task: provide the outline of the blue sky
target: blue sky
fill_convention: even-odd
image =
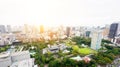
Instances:
[[[34,24],[38,25],[39,24],[50,25],[54,26],[55,25],[61,25],[59,24],[66,25],[75,25],[92,26],[96,26],[101,25],[110,24],[114,22],[120,21],[120,0],[0,0],[0,24],[8,24],[13,25],[26,24],[26,23],[30,24]]]

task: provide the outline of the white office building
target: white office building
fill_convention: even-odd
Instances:
[[[22,51],[23,52],[8,53],[10,52],[2,53],[0,55],[0,67],[34,67],[34,58],[30,58],[30,54],[29,51]]]
[[[91,41],[92,39],[91,44],[91,48],[95,50],[97,50],[101,48],[101,44],[102,36],[101,31],[95,30],[97,31],[93,31],[92,34]]]

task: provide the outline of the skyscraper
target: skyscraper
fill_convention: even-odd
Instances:
[[[10,33],[11,33],[11,26],[9,25],[7,25],[7,32]]]
[[[24,24],[24,33],[29,33],[29,25],[28,24]]]
[[[101,44],[102,36],[101,31],[94,31],[93,30],[92,35],[91,48],[95,50],[97,50],[101,48]]]
[[[101,28],[103,37],[103,39],[108,39],[109,31],[110,28],[109,27],[111,26],[107,25],[105,27]]]
[[[112,23],[110,27],[109,34],[109,36],[108,37],[112,39],[115,38],[116,34],[117,36],[118,25],[120,24],[116,23]]]
[[[66,34],[68,38],[70,35],[70,27],[67,27],[66,30]]]
[[[0,33],[6,33],[5,26],[4,25],[0,25]]]
[[[120,21],[118,24],[117,32],[117,36],[120,35]]]
[[[44,31],[44,26],[42,25],[40,25],[40,33],[43,33]]]
[[[86,37],[90,37],[90,35],[91,31],[86,31],[85,35],[86,33]]]

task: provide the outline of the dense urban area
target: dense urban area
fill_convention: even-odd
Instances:
[[[43,25],[37,26],[39,27],[26,24],[22,26],[18,26],[12,27],[10,25],[4,26],[6,25],[0,25],[0,67],[120,67],[120,23],[113,23],[110,25],[106,25],[103,27],[83,27],[85,26],[68,27],[62,26],[62,25],[58,27],[44,27]]]

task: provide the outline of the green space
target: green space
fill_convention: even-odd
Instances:
[[[48,44],[52,44],[51,45],[59,43],[55,40],[51,40],[47,42],[44,40],[43,40],[39,42],[23,43],[22,45],[14,47],[16,48],[14,49],[21,50],[29,50],[32,58],[35,58],[35,64],[39,65],[37,66],[40,67],[97,67],[97,65],[99,65],[103,66],[109,64],[111,64],[114,60],[115,58],[119,56],[120,58],[120,48],[118,47],[109,46],[108,44],[112,42],[106,40],[102,40],[102,44],[101,45],[106,49],[101,49],[97,51],[96,50],[92,50],[89,46],[90,46],[90,43],[91,39],[90,38],[78,37],[72,37],[74,38],[69,38],[64,40],[60,40],[59,44],[60,43],[64,43],[70,48],[66,48],[66,50],[71,51],[68,53],[64,53],[61,51],[60,51],[57,53],[51,53],[49,52],[45,54],[42,54],[42,50],[47,47]],[[87,63],[83,60],[79,61],[76,61],[69,58],[78,56],[83,57],[87,55],[87,56],[89,55],[91,59],[91,61]],[[11,47],[9,46],[4,46],[4,48],[0,48],[0,52],[5,51]],[[85,46],[87,45],[87,47],[81,46],[83,45],[80,44],[85,44]]]
[[[80,54],[86,54],[84,55],[88,54],[92,54],[97,53],[96,51],[89,48],[80,48],[79,51]]]
[[[7,46],[0,47],[0,53],[8,50],[10,47],[9,45],[5,45]]]
[[[93,49],[86,47],[88,48],[83,48],[76,45],[75,45],[73,46],[72,47],[73,51],[82,55],[94,54],[97,53],[95,50],[91,50]]]

